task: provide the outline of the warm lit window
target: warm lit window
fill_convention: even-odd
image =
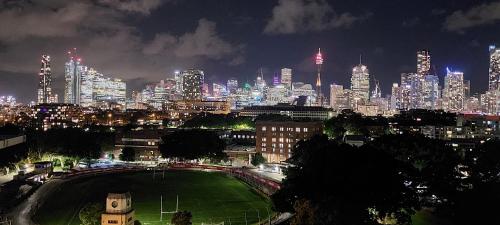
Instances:
[[[276,127],[272,127],[272,131],[276,131]]]
[[[276,138],[272,138],[272,142],[276,142]]]
[[[298,127],[296,127],[296,132],[300,132],[300,128]]]
[[[266,131],[266,126],[263,126],[262,129],[262,131]]]
[[[308,128],[303,128],[304,133],[305,132],[308,132]]]

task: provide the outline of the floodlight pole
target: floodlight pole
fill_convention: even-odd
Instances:
[[[160,215],[160,221],[162,221],[163,213],[163,207],[162,200],[162,196],[161,194],[160,200],[161,204]]]

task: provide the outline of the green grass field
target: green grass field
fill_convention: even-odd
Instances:
[[[249,224],[256,223],[259,215],[262,221],[267,217],[270,206],[269,200],[257,193],[247,185],[234,178],[221,173],[192,171],[165,171],[165,178],[162,180],[162,173],[157,172],[154,181],[152,172],[106,175],[96,177],[80,179],[62,184],[60,188],[52,194],[42,206],[33,219],[40,225],[80,225],[78,214],[81,207],[90,202],[104,202],[108,192],[118,192],[129,191],[132,196],[132,205],[136,212],[136,217],[142,224],[169,224],[171,215],[164,215],[163,223],[160,221],[160,195],[163,195],[164,211],[173,211],[175,207],[175,201],[177,194],[179,198],[179,210],[189,210],[193,216],[193,224],[210,223],[219,223],[223,221],[227,224],[245,224],[245,212]]]

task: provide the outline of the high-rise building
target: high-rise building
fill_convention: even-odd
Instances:
[[[174,75],[175,85],[175,90],[177,94],[183,94],[183,74],[178,71],[175,71]]]
[[[307,106],[311,106],[315,103],[317,98],[316,96],[316,92],[311,84],[306,84],[302,82],[293,82],[292,85],[292,89],[291,98],[294,99],[298,99],[302,97],[300,96],[305,96],[306,100],[305,105]]]
[[[292,81],[292,69],[288,68],[282,68],[281,71],[281,83],[285,85],[288,89],[291,89]]]
[[[269,105],[275,105],[279,103],[289,103],[290,99],[288,98],[289,94],[288,95],[289,90],[282,84],[281,84],[273,86],[267,89],[266,94],[266,104]]]
[[[352,72],[351,81],[351,94],[352,92],[351,103],[352,109],[356,110],[358,105],[368,103],[369,99],[370,91],[370,85],[369,70],[365,65],[359,64],[353,68]]]
[[[42,55],[41,60],[41,67],[39,75],[38,94],[38,104],[49,103],[53,103],[51,102],[52,94],[51,85],[52,81],[51,72],[51,68],[50,63],[51,59],[49,55]]]
[[[425,75],[424,77],[423,90],[422,94],[423,98],[423,103],[422,108],[428,109],[431,110],[437,109],[437,103],[439,96],[439,79],[437,76],[433,75]]]
[[[96,76],[100,76],[96,70],[92,68],[87,68],[86,66],[82,66],[81,80],[80,91],[80,104],[81,106],[86,107],[93,106],[94,100],[93,96],[94,88],[94,80]]]
[[[65,87],[64,102],[72,104],[80,104],[81,82],[82,73],[84,68],[81,64],[81,59],[75,54],[72,55],[72,52],[68,52],[70,56],[70,60],[65,63]]]
[[[398,83],[393,83],[391,90],[390,108],[392,110],[402,109],[401,108],[401,100],[400,96],[401,89]]]
[[[217,83],[213,83],[212,88],[212,96],[216,98],[226,97],[227,95],[227,87],[222,84]]]
[[[417,52],[417,70],[416,77],[413,77],[411,87],[412,85],[411,95],[411,101],[410,108],[424,108],[424,103],[423,88],[425,80],[425,76],[430,73],[431,63],[431,58],[430,54],[428,50],[421,50]]]
[[[349,97],[348,90],[345,90],[342,85],[332,84],[330,86],[330,107],[336,111],[340,111],[344,109],[348,109],[349,107]]]
[[[489,77],[489,89],[487,89],[491,91],[496,90],[500,90],[500,49],[493,45],[492,44],[489,48],[490,56]]]
[[[229,80],[228,78],[227,85],[227,91],[231,94],[235,94],[237,92],[238,86],[238,80],[235,78],[230,78]]]
[[[471,91],[470,80],[464,80],[464,99],[468,99],[471,95]]]
[[[281,82],[279,76],[278,72],[277,74],[276,72],[273,77],[273,85],[275,86],[280,84]]]
[[[428,75],[430,70],[431,62],[430,54],[428,50],[421,50],[417,52],[417,73],[420,78],[422,78],[426,75]]]
[[[461,112],[464,107],[464,85],[463,72],[456,71],[452,71],[447,68],[447,74],[444,81],[443,96],[443,106],[444,110],[452,112]]]
[[[120,79],[116,79],[105,77],[98,72],[94,78],[93,91],[94,101],[98,104],[105,103],[109,104],[110,103],[116,103],[125,106],[126,104],[126,83]]]
[[[202,95],[202,86],[204,83],[204,74],[202,70],[190,69],[182,72],[183,82],[183,96],[184,100],[186,100],[201,101],[203,96]]]

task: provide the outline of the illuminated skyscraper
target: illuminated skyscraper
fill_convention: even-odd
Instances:
[[[81,64],[81,58],[76,55],[76,49],[72,52],[68,52],[70,59],[69,61],[65,63],[65,87],[64,102],[72,104],[80,104],[81,82],[81,78],[84,67]]]
[[[281,71],[281,83],[285,85],[288,89],[291,89],[292,81],[292,69],[288,68],[282,68]]]
[[[352,71],[351,82],[351,94],[352,92],[351,103],[352,109],[356,110],[358,105],[368,103],[370,94],[370,84],[369,71],[366,66],[361,64],[354,67]]]
[[[323,58],[319,47],[317,55],[316,56],[315,62],[317,66],[317,77],[316,84],[317,100],[317,104],[321,106],[323,105],[323,96],[321,90],[321,67],[323,63]]]
[[[93,89],[93,93],[95,104],[108,103],[116,103],[125,106],[126,102],[126,83],[120,79],[115,79],[107,77],[98,72],[94,78]]]
[[[227,82],[227,91],[231,94],[235,94],[237,92],[238,86],[238,80],[235,78],[230,78]]]
[[[204,74],[202,70],[190,69],[182,72],[183,82],[183,96],[184,100],[186,100],[201,101],[203,96],[202,95],[202,86],[204,83]]]
[[[447,111],[454,112],[462,112],[464,105],[464,85],[463,72],[456,71],[452,71],[447,68],[447,74],[444,81],[443,96],[443,109]]]
[[[401,104],[401,100],[400,95],[401,89],[398,83],[393,83],[391,90],[390,108],[392,110],[400,109]]]
[[[421,50],[417,52],[417,70],[416,77],[412,77],[411,92],[411,101],[410,108],[424,108],[424,103],[423,88],[425,80],[425,76],[429,74],[431,65],[431,58],[430,54],[428,50]]]
[[[437,109],[437,103],[439,96],[439,79],[437,76],[433,75],[427,75],[424,77],[423,90],[423,94],[422,92],[423,98],[423,104],[422,108],[428,109],[431,110]]]
[[[496,90],[500,90],[500,48],[496,48],[496,46],[492,45],[489,48],[490,56],[489,77],[489,90],[491,91]]]
[[[42,55],[41,62],[41,67],[39,75],[38,96],[38,104],[48,103],[52,103],[52,97],[51,82],[52,84],[51,71],[50,63],[51,59],[50,56],[46,55]]]
[[[349,97],[348,90],[344,90],[343,85],[331,84],[330,87],[330,107],[335,110],[338,111],[349,108]]]
[[[281,82],[279,76],[278,72],[277,74],[276,72],[275,75],[273,77],[273,86],[279,85]]]
[[[93,100],[93,96],[94,80],[97,75],[98,77],[98,75],[96,70],[92,68],[87,68],[86,66],[82,66],[81,80],[80,91],[80,105],[84,107],[88,107],[93,105],[94,101]]]

